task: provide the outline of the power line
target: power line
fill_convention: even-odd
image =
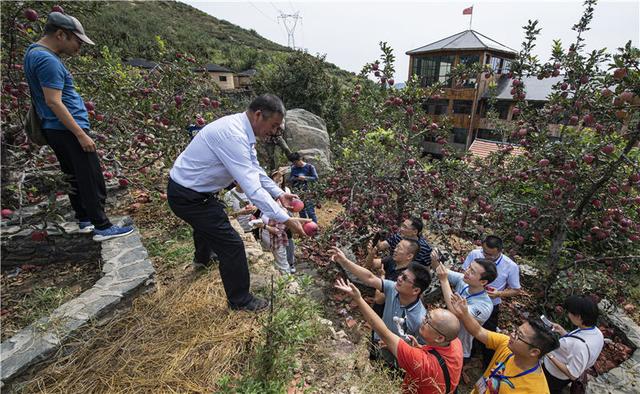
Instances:
[[[278,24],[277,19],[275,20],[270,17],[266,14],[260,9],[250,1],[249,0],[249,4],[253,7],[259,12],[266,18],[272,22]]]
[[[275,6],[272,2],[269,2],[269,3],[276,11],[277,12],[281,14],[282,14],[282,11]]]

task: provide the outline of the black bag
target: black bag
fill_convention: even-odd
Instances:
[[[36,145],[42,146],[48,144],[42,132],[41,125],[41,121],[39,118],[35,108],[35,104],[33,98],[33,93],[30,89],[31,102],[31,106],[26,116],[24,126],[25,132],[30,142]],[[29,52],[36,50],[45,50],[51,52],[50,50],[41,46],[30,48]]]
[[[446,394],[450,394],[451,392],[451,381],[449,372],[445,361],[441,355],[434,349],[432,349],[428,351],[428,352],[434,355],[438,360],[440,366],[443,372],[446,388],[445,392]]]
[[[31,107],[30,107],[25,120],[25,132],[30,142],[36,145],[42,146],[48,144],[42,132],[41,126],[41,122],[37,114],[33,100],[31,100]]]

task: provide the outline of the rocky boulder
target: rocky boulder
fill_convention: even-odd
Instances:
[[[314,165],[320,175],[333,171],[331,163],[330,141],[325,122],[323,119],[310,112],[303,109],[292,109],[287,111],[285,125],[284,139],[292,152],[299,152],[303,157],[305,161]]]

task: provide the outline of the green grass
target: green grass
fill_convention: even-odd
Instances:
[[[21,320],[25,326],[45,316],[47,316],[71,297],[72,293],[69,288],[39,287],[41,288],[34,288],[31,294],[25,297],[22,306],[25,312]]]

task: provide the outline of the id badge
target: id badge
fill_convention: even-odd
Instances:
[[[484,377],[482,375],[475,384],[475,387],[478,393],[481,394],[485,394],[487,390],[487,385]]]

